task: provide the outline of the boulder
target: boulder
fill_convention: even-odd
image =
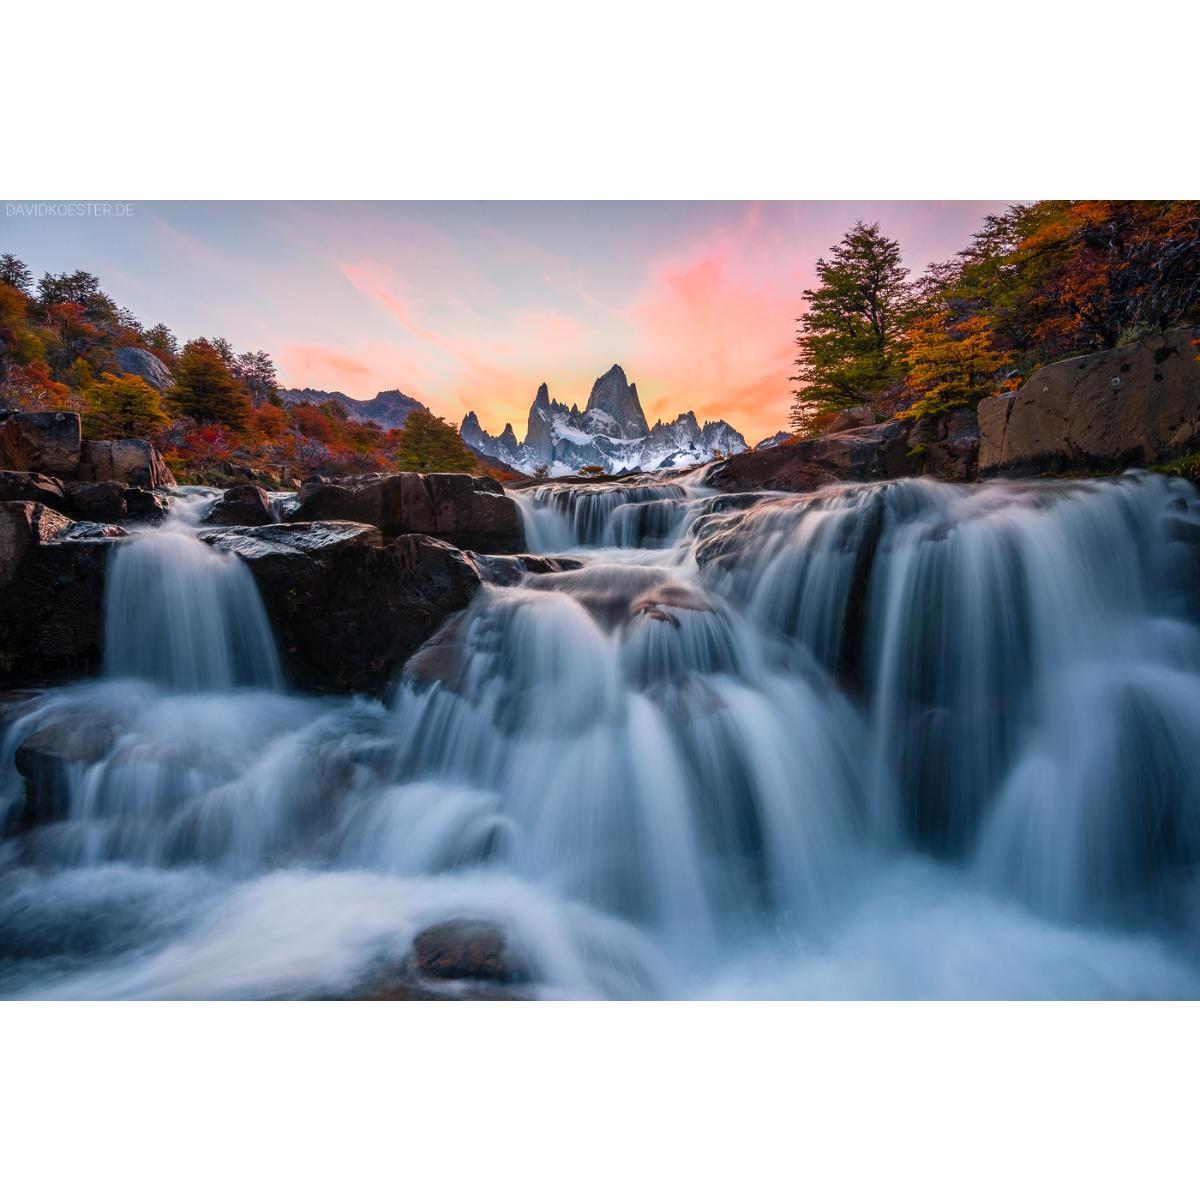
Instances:
[[[15,752],[14,765],[25,781],[24,803],[9,811],[4,833],[10,836],[66,817],[69,792],[69,776],[102,759],[111,748],[114,732],[107,726],[74,720],[63,720],[43,727],[22,742]]]
[[[42,504],[64,515],[71,515],[71,502],[63,483],[52,477],[36,472],[5,471],[0,471],[0,503],[26,501],[31,501]]]
[[[175,479],[157,450],[146,440],[135,438],[105,440],[84,439],[79,460],[77,478],[84,482],[101,482],[114,481],[135,487],[151,489],[175,486]]]
[[[514,502],[494,480],[462,474],[405,472],[351,477],[336,480],[317,478],[307,481],[300,491],[294,516],[297,521],[350,520],[378,526],[386,538],[413,533],[433,535],[458,547],[488,553],[510,553],[522,550],[524,544],[519,515]]]
[[[469,556],[444,542],[407,534],[385,544],[379,528],[361,523],[331,521],[217,528],[200,533],[202,541],[238,556],[251,568],[282,647],[285,670],[295,685],[325,691],[381,693],[408,659],[453,614],[466,607],[481,585],[480,575]]]
[[[585,565],[583,560],[561,556],[521,555],[474,555],[473,559],[484,581],[501,586],[510,586],[521,582],[526,576],[548,574],[581,569]]]
[[[130,487],[125,489],[125,500],[129,521],[157,521],[166,516],[170,508],[170,502],[168,498],[153,490],[135,487]]]
[[[492,921],[477,919],[458,919],[444,922],[428,928],[417,935],[413,942],[412,961],[415,970],[426,977],[440,979],[465,979],[504,984],[530,981],[532,974],[528,963],[510,946],[506,932],[502,926]]]
[[[1139,339],[1129,345],[1055,363],[1036,371],[1020,390],[984,399],[978,409],[980,431],[979,474],[1015,476],[1045,473],[1106,471],[1171,462],[1200,450],[1200,363],[1197,344],[1200,327],[1187,327]]]
[[[410,952],[403,960],[380,964],[349,998],[380,1001],[468,1000],[491,1001],[522,1000],[530,994],[520,986],[533,982],[534,974],[526,958],[513,948],[504,927],[488,919],[469,918],[446,921],[425,929],[415,937]]]
[[[61,477],[74,477],[81,459],[81,428],[79,414],[72,412],[43,412],[8,412],[0,424],[0,469],[22,472],[38,472]]]
[[[275,523],[275,514],[265,489],[253,484],[240,484],[226,490],[221,498],[215,501],[201,523],[230,526],[259,526]]]
[[[88,482],[73,481],[65,484],[71,514],[80,520],[103,523],[123,523],[127,521],[156,521],[162,519],[169,511],[169,500],[153,491],[127,486],[116,481]]]
[[[908,432],[903,421],[890,421],[738,455],[713,465],[705,474],[705,483],[725,492],[764,490],[804,492],[840,482],[866,482],[920,474],[922,467],[920,457],[908,454]]]
[[[66,484],[73,512],[83,519],[90,521],[119,523],[129,517],[125,498],[126,488],[122,483],[111,481],[83,483],[75,482]]]
[[[100,662],[103,626],[103,595],[109,555],[125,531],[117,526],[72,521],[44,505],[29,501],[0,503],[0,677],[6,685],[86,674],[95,670]]]
[[[175,380],[170,370],[155,354],[140,347],[132,346],[124,346],[118,348],[113,354],[121,373],[139,376],[157,390],[164,393],[175,386]]]
[[[925,474],[956,482],[968,482],[977,478],[980,435],[978,420],[975,413],[968,409],[959,409],[946,413],[922,418],[915,422],[908,439],[913,452],[923,452],[923,469]]]
[[[835,416],[828,429],[828,433],[835,433],[870,425],[877,423],[878,419],[869,405],[864,404],[840,410]]]

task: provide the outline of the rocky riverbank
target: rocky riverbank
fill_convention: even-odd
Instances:
[[[307,480],[293,500],[281,503],[252,483],[231,487],[202,515],[201,541],[246,562],[258,586],[277,639],[289,684],[309,690],[381,693],[411,657],[450,617],[466,608],[483,582],[513,583],[531,572],[578,566],[528,557],[517,505],[494,480],[466,475],[393,473]],[[1173,463],[1200,452],[1200,329],[1185,328],[1042,368],[1020,390],[983,401],[977,413],[961,410],[916,421],[875,421],[869,409],[850,410],[829,435],[730,457],[708,469],[703,482],[724,492],[808,492],[831,484],[929,476],[962,483],[995,476],[1098,473]],[[18,687],[93,674],[102,660],[104,588],[111,556],[137,523],[160,521],[170,513],[173,478],[154,448],[138,438],[96,442],[82,437],[78,415],[67,412],[0,413],[0,687]]]
[[[708,469],[705,482],[723,491],[772,490],[804,492],[839,482],[862,482],[925,475],[959,483],[994,477],[1111,473],[1134,467],[1164,466],[1200,451],[1200,327],[1186,327],[1143,338],[1119,348],[1057,362],[1035,372],[1020,389],[982,400],[977,413],[964,409],[914,421],[902,418],[875,423],[869,410],[851,410],[846,427],[818,437],[732,457]]]

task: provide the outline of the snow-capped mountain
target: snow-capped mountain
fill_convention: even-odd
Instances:
[[[773,448],[790,440],[794,435],[787,431],[780,431],[775,434],[763,439],[754,446],[755,451]]]
[[[701,428],[693,412],[682,413],[674,421],[648,426],[634,385],[629,383],[621,366],[615,365],[595,382],[584,410],[551,399],[546,383],[541,384],[530,410],[525,440],[519,443],[510,422],[498,437],[484,431],[473,411],[461,422],[460,437],[470,447],[506,462],[515,469],[530,475],[544,467],[551,478],[572,474],[585,466],[599,466],[609,475],[697,465],[720,455],[739,453],[748,448],[742,436],[724,421],[706,422]]]

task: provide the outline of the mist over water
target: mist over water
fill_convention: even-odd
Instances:
[[[499,920],[534,969],[533,994],[549,997],[1200,997],[1196,862],[1200,861],[1200,498],[1190,484],[1139,473],[1112,480],[959,486],[916,480],[838,488],[806,497],[716,495],[689,481],[539,487],[516,494],[532,551],[581,557],[584,567],[484,588],[456,628],[453,652],[399,684],[388,702],[303,697],[284,690],[269,625],[247,568],[197,541],[181,518],[119,547],[110,577],[104,678],[44,693],[21,709],[0,736],[0,815],[12,831],[25,793],[12,756],[32,735],[89,743],[64,766],[65,818],[0,841],[0,994],[65,997],[297,997],[347,994],[377,963],[402,959],[416,932],[451,917]],[[181,506],[196,520],[204,496]]]

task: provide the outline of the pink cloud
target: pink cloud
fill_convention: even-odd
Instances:
[[[652,265],[647,285],[630,310],[637,331],[639,388],[650,418],[670,419],[683,409],[693,409],[700,419],[728,418],[751,442],[786,426],[791,384],[794,321],[802,308],[800,297],[804,284],[794,271],[772,254],[757,205],[748,206],[743,222],[731,232],[717,231],[689,253]]]

